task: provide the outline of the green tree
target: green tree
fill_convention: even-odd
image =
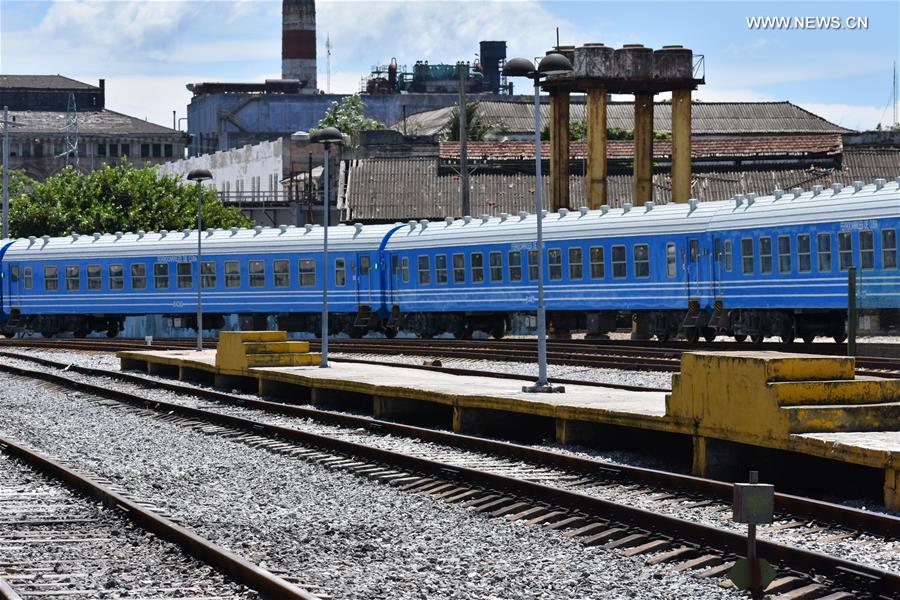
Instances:
[[[489,121],[483,117],[478,109],[478,102],[471,102],[466,104],[466,125],[467,141],[481,141],[491,134],[502,134],[509,130],[505,124],[499,122],[495,123]],[[454,106],[444,126],[445,131],[443,138],[447,141],[460,141],[459,108]]]
[[[570,140],[580,140],[587,138],[587,126],[585,121],[572,121],[569,125]],[[613,127],[607,129],[607,140],[634,140],[634,130]],[[662,140],[671,139],[671,133],[666,131],[653,131],[653,140]],[[549,123],[543,126],[541,137],[542,140],[549,140]]]
[[[48,235],[59,236],[77,232],[81,233],[196,228],[197,193],[195,184],[186,183],[174,175],[159,176],[155,167],[139,168],[127,163],[116,166],[106,166],[85,175],[69,166],[42,183],[34,183],[11,200],[10,219],[10,231],[13,236],[20,237]],[[242,216],[238,209],[223,206],[214,190],[203,189],[203,227],[225,228],[235,226],[249,227],[253,222]]]
[[[334,101],[328,108],[325,114],[317,125],[317,129],[328,127],[335,127],[342,133],[349,135],[354,145],[358,142],[360,133],[363,131],[384,129],[384,124],[374,119],[364,116],[365,105],[359,95],[357,94],[343,98],[340,102]]]

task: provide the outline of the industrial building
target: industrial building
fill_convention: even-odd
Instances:
[[[160,164],[183,156],[187,141],[183,133],[105,108],[105,82],[101,78],[96,86],[58,75],[0,75],[0,107],[8,105],[10,118],[10,169],[22,169],[31,179],[44,180],[69,164],[85,173],[106,164],[114,165],[126,159],[136,164]]]

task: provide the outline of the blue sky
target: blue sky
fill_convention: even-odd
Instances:
[[[422,0],[411,2],[321,0],[317,3],[319,87],[325,89],[325,33],[332,41],[331,92],[354,92],[371,65],[397,58],[399,63],[411,65],[418,59],[440,62],[473,59],[480,39],[507,40],[509,56],[538,56],[555,43],[555,27],[559,27],[561,44],[600,42],[616,46],[629,42],[649,45],[682,44],[705,56],[707,82],[694,96],[704,101],[789,100],[845,126],[860,129],[891,121],[890,101],[892,64],[900,53],[900,2],[795,2],[575,1],[510,0],[451,2]],[[183,85],[197,81],[255,81],[280,76],[280,1],[92,1],[35,2],[4,0],[0,4],[0,73],[61,74],[92,83],[101,77],[107,79],[107,107],[171,126],[173,109],[182,117],[190,96]],[[746,18],[755,16],[798,17],[837,17],[842,29],[750,29]],[[868,29],[847,29],[847,17],[867,17]]]

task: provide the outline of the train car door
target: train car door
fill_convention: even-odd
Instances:
[[[702,262],[700,239],[692,236],[688,241],[686,264],[689,298],[690,301],[700,301],[703,294],[703,287],[704,283],[703,274],[703,260]]]
[[[371,257],[367,254],[357,254],[355,267],[356,271],[357,303],[361,305],[371,306],[374,301],[372,286],[374,276],[372,272],[373,268],[373,262]]]

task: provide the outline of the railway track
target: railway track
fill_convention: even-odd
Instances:
[[[645,469],[623,466],[512,444],[430,430],[305,407],[268,402],[126,373],[109,372],[29,357],[29,361],[59,369],[55,372],[34,371],[6,364],[1,368],[9,373],[42,380],[98,398],[126,403],[142,410],[152,408],[159,417],[202,431],[345,471],[408,490],[424,493],[438,500],[457,503],[473,511],[496,517],[541,525],[589,545],[600,545],[626,554],[646,556],[647,563],[666,562],[702,577],[721,577],[745,548],[745,539],[732,528],[671,516],[673,505],[680,510],[703,510],[722,522],[732,487],[723,483]],[[760,533],[780,541],[764,540],[760,553],[775,562],[781,576],[770,592],[807,598],[892,597],[900,594],[900,574],[844,559],[842,553],[820,554],[783,542],[792,536],[813,544],[844,543],[857,537],[875,534],[895,546],[900,533],[900,519],[800,497],[777,494],[777,525]],[[398,438],[425,442],[417,451],[397,452],[392,446]],[[176,403],[147,396],[153,386],[182,395]],[[297,423],[314,419],[330,427],[326,432],[298,428]],[[135,390],[111,389],[109,377],[129,383]],[[204,398],[202,403],[186,401],[190,396]],[[209,400],[216,401],[216,411],[207,410]],[[94,384],[99,376],[106,378],[106,385]]]

